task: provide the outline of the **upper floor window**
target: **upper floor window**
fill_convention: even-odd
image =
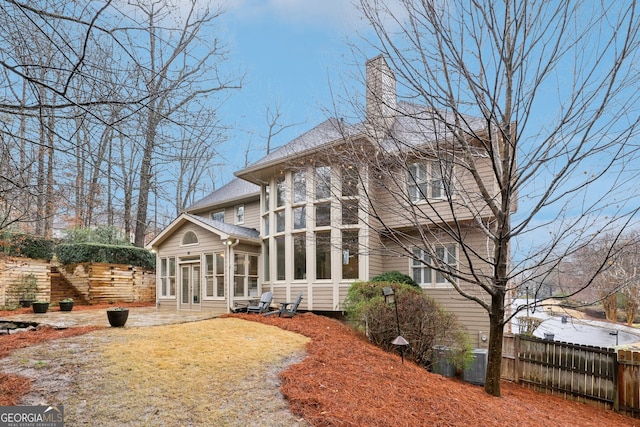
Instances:
[[[342,174],[341,178],[342,182],[342,189],[341,189],[343,197],[354,197],[358,195],[358,182],[359,178],[357,169],[350,166],[342,170]]]
[[[235,212],[236,224],[243,224],[244,222],[244,205],[239,205],[235,207]]]
[[[224,222],[225,218],[225,211],[223,210],[219,211],[218,211],[211,214],[211,219],[214,220],[222,222]]]
[[[270,188],[269,184],[267,184],[263,186],[263,212],[268,212],[270,208]]]
[[[306,198],[306,175],[305,171],[298,171],[293,174],[293,203],[301,203],[305,202]]]
[[[452,163],[449,161],[432,160],[424,163],[415,163],[409,164],[407,172],[408,193],[409,197],[412,202],[429,199],[440,199],[445,198],[451,189],[452,171]]]
[[[315,198],[318,200],[322,199],[326,199],[330,197],[331,191],[330,184],[331,186],[331,168],[328,166],[323,166],[315,168]]]
[[[284,176],[279,178],[276,181],[276,207],[283,207],[285,204],[285,193],[286,191],[285,180]]]
[[[412,260],[412,275],[415,282],[422,285],[432,286],[437,285],[445,285],[450,283],[443,272],[431,268],[432,262],[431,258],[426,251],[419,248],[414,248],[413,252],[414,256]],[[457,266],[456,253],[456,244],[435,247],[435,252],[437,259],[442,267],[451,271],[455,270]]]
[[[182,245],[193,245],[198,243],[198,239],[196,234],[192,231],[188,231],[183,235],[182,240]]]

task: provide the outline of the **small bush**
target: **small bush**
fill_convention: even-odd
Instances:
[[[122,246],[98,244],[79,243],[77,244],[61,244],[56,247],[56,254],[61,264],[72,264],[86,262],[95,262],[119,264],[126,264],[138,266],[149,269],[155,269],[155,255],[149,251],[144,249],[132,246]]]
[[[388,351],[398,351],[397,347],[391,343],[398,335],[398,323],[401,334],[410,344],[404,351],[406,357],[431,370],[438,349],[447,348],[447,361],[461,368],[472,359],[471,347],[467,335],[460,327],[454,314],[447,312],[421,290],[407,284],[392,284],[385,282],[356,282],[350,287],[345,302],[345,310],[351,322],[359,329],[365,332],[371,342]],[[385,303],[381,288],[391,285],[394,289],[398,313],[398,322],[396,321],[395,305]]]
[[[371,282],[383,282],[396,283],[407,284],[416,287],[420,287],[412,278],[412,277],[394,270],[394,271],[385,272],[370,279]]]
[[[20,233],[13,233],[5,231],[0,234],[0,244],[4,253],[9,256],[24,257],[34,259],[51,260],[53,254],[54,242],[43,237]]]

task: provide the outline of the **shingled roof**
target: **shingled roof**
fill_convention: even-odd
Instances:
[[[255,184],[249,182],[238,178],[234,178],[230,182],[209,194],[184,210],[186,212],[191,213],[217,205],[222,205],[249,198],[253,196],[259,197],[260,191],[260,187]]]

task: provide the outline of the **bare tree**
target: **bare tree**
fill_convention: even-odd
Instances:
[[[604,6],[596,2],[507,0],[453,1],[407,1],[360,0],[361,10],[375,35],[367,41],[387,59],[396,76],[402,103],[383,97],[376,100],[384,105],[374,126],[364,126],[368,143],[355,142],[341,162],[356,164],[366,188],[373,188],[362,205],[362,220],[384,237],[381,245],[388,255],[404,255],[444,275],[459,295],[478,304],[488,313],[490,328],[486,393],[500,396],[503,329],[515,313],[507,312],[508,297],[518,282],[512,280],[530,270],[543,277],[558,268],[561,261],[610,230],[615,243],[623,230],[636,222],[637,173],[632,166],[637,158],[638,104],[639,17],[635,1]],[[593,275],[605,269],[612,253],[606,250],[594,264]],[[457,253],[449,253],[448,242],[457,245]],[[581,289],[593,283],[593,276],[582,283]],[[428,165],[426,170],[415,166],[419,162]],[[393,195],[380,201],[379,194]],[[401,119],[408,125],[399,130]]]
[[[207,99],[212,102],[211,95],[232,88],[238,88],[238,84],[222,75],[220,64],[225,58],[226,52],[217,39],[203,39],[213,33],[207,31],[222,12],[200,7],[195,0],[190,2],[185,12],[163,0],[158,1],[133,3],[135,14],[140,14],[147,27],[142,35],[138,32],[129,34],[132,45],[137,45],[137,50],[141,88],[147,99],[141,120],[144,141],[141,166],[138,176],[138,194],[135,233],[135,244],[142,247],[145,243],[149,195],[156,171],[151,170],[154,160],[167,147],[166,134],[162,134],[166,125],[181,126],[187,129],[197,124],[188,118],[199,116],[193,112],[203,109],[201,101]]]

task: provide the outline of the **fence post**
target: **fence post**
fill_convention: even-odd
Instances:
[[[519,374],[520,370],[520,356],[519,358],[520,350],[520,334],[515,334],[514,337],[514,380],[515,384],[519,384],[520,382]]]
[[[615,412],[619,412],[619,394],[620,396],[619,384],[621,383],[620,378],[621,373],[618,361],[618,350],[614,350],[614,356],[613,385],[614,392],[613,401],[613,408]]]

